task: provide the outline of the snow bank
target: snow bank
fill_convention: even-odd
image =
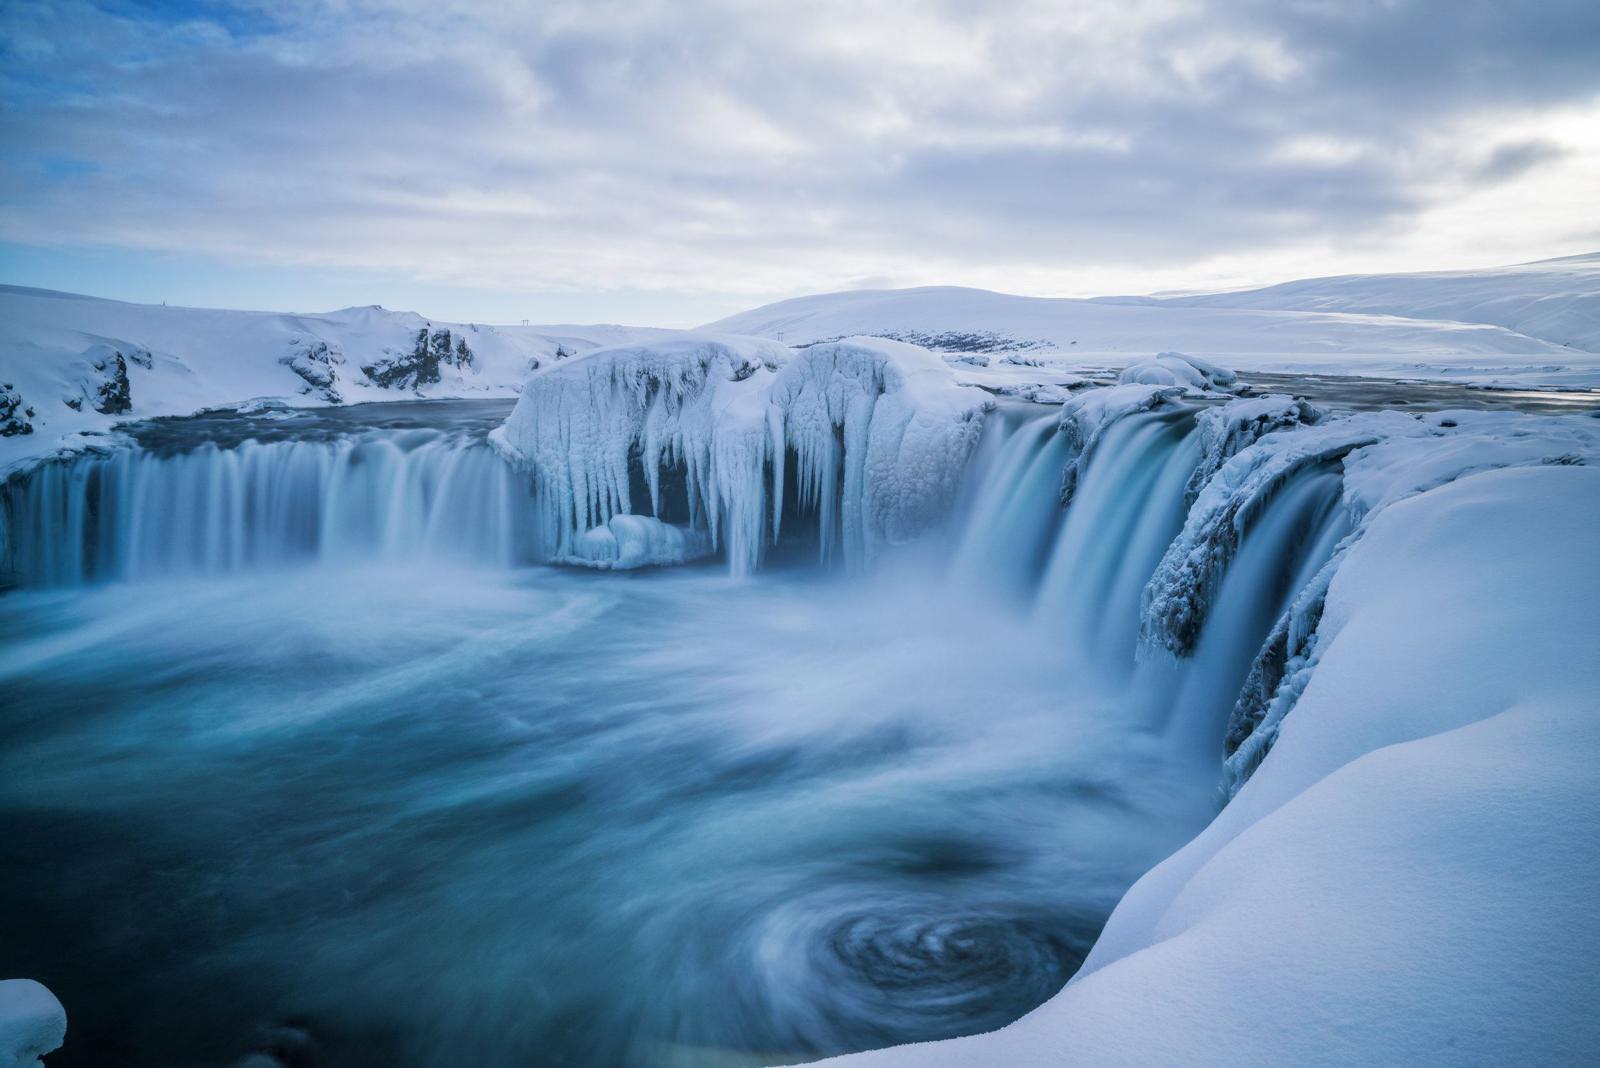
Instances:
[[[65,1037],[67,1022],[65,1010],[51,992],[42,984],[30,979],[0,980],[0,1068],[38,1068],[42,1056],[60,1047]]]
[[[532,375],[498,441],[533,469],[556,557],[577,557],[577,540],[615,516],[646,509],[657,518],[680,506],[691,529],[703,532],[713,547],[724,548],[734,574],[749,573],[784,526],[786,506],[818,515],[822,557],[840,554],[848,565],[864,562],[884,547],[913,537],[944,512],[980,430],[985,395],[957,385],[949,367],[934,354],[910,345],[874,340],[836,342],[796,351],[759,339],[688,335],[668,342],[599,350]],[[792,457],[797,485],[785,485],[787,459]],[[635,482],[643,482],[648,500],[636,500]]]
[[[1600,691],[1600,567],[1593,550],[1600,523],[1600,470],[1552,465],[1477,473],[1382,508],[1332,580],[1323,617],[1321,662],[1261,769],[1203,833],[1139,881],[1120,902],[1081,972],[1056,998],[1009,1028],[982,1036],[843,1058],[862,1068],[899,1066],[1231,1063],[1589,1063],[1600,1053],[1600,1018],[1591,1012],[1600,923],[1591,898],[1600,867],[1600,795],[1592,786],[1600,733],[1594,695]]]
[[[1140,361],[1126,367],[1119,376],[1119,384],[1142,384],[1160,386],[1177,386],[1194,393],[1231,392],[1238,387],[1237,374],[1203,359],[1178,352],[1162,352],[1152,358]]]

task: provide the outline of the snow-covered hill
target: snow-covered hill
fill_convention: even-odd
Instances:
[[[886,336],[952,352],[1019,353],[1081,367],[1119,367],[1165,350],[1181,350],[1242,370],[1442,379],[1501,386],[1585,389],[1600,385],[1600,295],[1600,257],[1580,257],[1517,268],[1438,275],[1357,277],[1292,284],[1267,290],[1163,299],[1140,297],[1078,299],[1025,297],[954,287],[841,292],[793,299],[745,312],[708,325],[705,330],[773,337],[793,345],[853,335]]]
[[[101,431],[118,419],[177,414],[271,397],[292,404],[348,403],[416,396],[511,396],[540,364],[602,346],[666,335],[672,331],[612,326],[492,326],[441,322],[369,305],[322,314],[290,314],[141,305],[35,289],[0,285],[0,471],[71,443],[77,435]]]
[[[1181,297],[1161,301],[1162,306],[1361,313],[1501,326],[1522,335],[1590,352],[1600,352],[1600,252],[1495,269],[1382,275],[1355,275],[1301,280],[1255,290]]]

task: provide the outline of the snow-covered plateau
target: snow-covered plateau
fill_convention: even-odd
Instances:
[[[950,289],[805,297],[693,331],[461,326],[367,308],[311,317],[151,308],[20,290],[1,292],[0,377],[34,432],[6,437],[0,612],[0,810],[5,969],[49,986],[0,984],[0,1054],[30,1058],[60,1039],[60,1004],[73,1016],[62,1063],[560,1063],[682,1066],[793,1063],[837,1055],[864,1065],[1591,1062],[1600,1054],[1595,1015],[1600,739],[1600,397],[1567,396],[1567,414],[1514,410],[1516,394],[1369,384],[1390,405],[1329,403],[1251,385],[1265,370],[1443,378],[1478,385],[1600,387],[1594,257],[1488,272],[1330,280],[1214,297],[1051,302]]]
[[[940,351],[990,353],[984,368],[967,367],[973,380],[1014,369],[1008,360],[1033,360],[1068,372],[1121,367],[1169,349],[1189,353],[1241,371],[1312,373],[1444,380],[1503,387],[1600,388],[1600,253],[1493,270],[1410,275],[1374,275],[1296,282],[1260,290],[1176,297],[1035,298],[953,287],[853,291],[797,298],[733,315],[703,329],[777,338],[796,345],[860,334],[914,341]]]

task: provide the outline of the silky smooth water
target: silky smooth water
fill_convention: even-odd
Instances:
[[[70,1009],[72,1041],[51,1064],[228,1064],[259,1043],[308,1041],[332,1064],[715,1064],[787,1059],[992,1029],[1048,999],[1074,970],[1121,891],[1208,816],[1208,785],[1167,766],[1152,738],[1120,728],[1113,708],[1072,708],[1069,683],[1028,630],[898,588],[865,592],[782,576],[736,585],[713,569],[634,576],[376,568],[8,594],[0,600],[0,686],[9,697],[0,729],[1,968],[44,980]]]
[[[1268,629],[1345,532],[1335,471],[1312,471],[1288,484],[1242,541],[1189,662],[1142,659],[1137,642],[1141,590],[1184,517],[1184,485],[1198,458],[1190,413],[1138,413],[1107,429],[1063,511],[1058,488],[1067,450],[1050,417],[993,419],[948,535],[860,577],[778,568],[735,583],[717,566],[627,575],[531,566],[529,487],[483,440],[500,413],[461,402],[308,413],[217,414],[135,427],[136,447],[61,463],[7,489],[17,587],[0,597],[0,972],[43,980],[67,1005],[72,1030],[52,1065],[221,1065],[264,1051],[283,1065],[719,1065],[773,1063],[995,1029],[1044,1002],[1073,974],[1124,889],[1213,815],[1223,720]]]

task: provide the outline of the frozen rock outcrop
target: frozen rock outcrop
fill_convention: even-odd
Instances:
[[[441,379],[441,367],[450,366],[466,371],[474,366],[474,356],[464,336],[454,340],[449,329],[430,330],[426,325],[418,330],[411,352],[405,353],[390,353],[361,368],[371,384],[384,388],[417,390],[421,387],[438,383]]]
[[[27,405],[19,391],[10,382],[2,382],[0,386],[0,436],[12,436],[33,434],[33,427],[31,421],[35,413],[31,406]]]

